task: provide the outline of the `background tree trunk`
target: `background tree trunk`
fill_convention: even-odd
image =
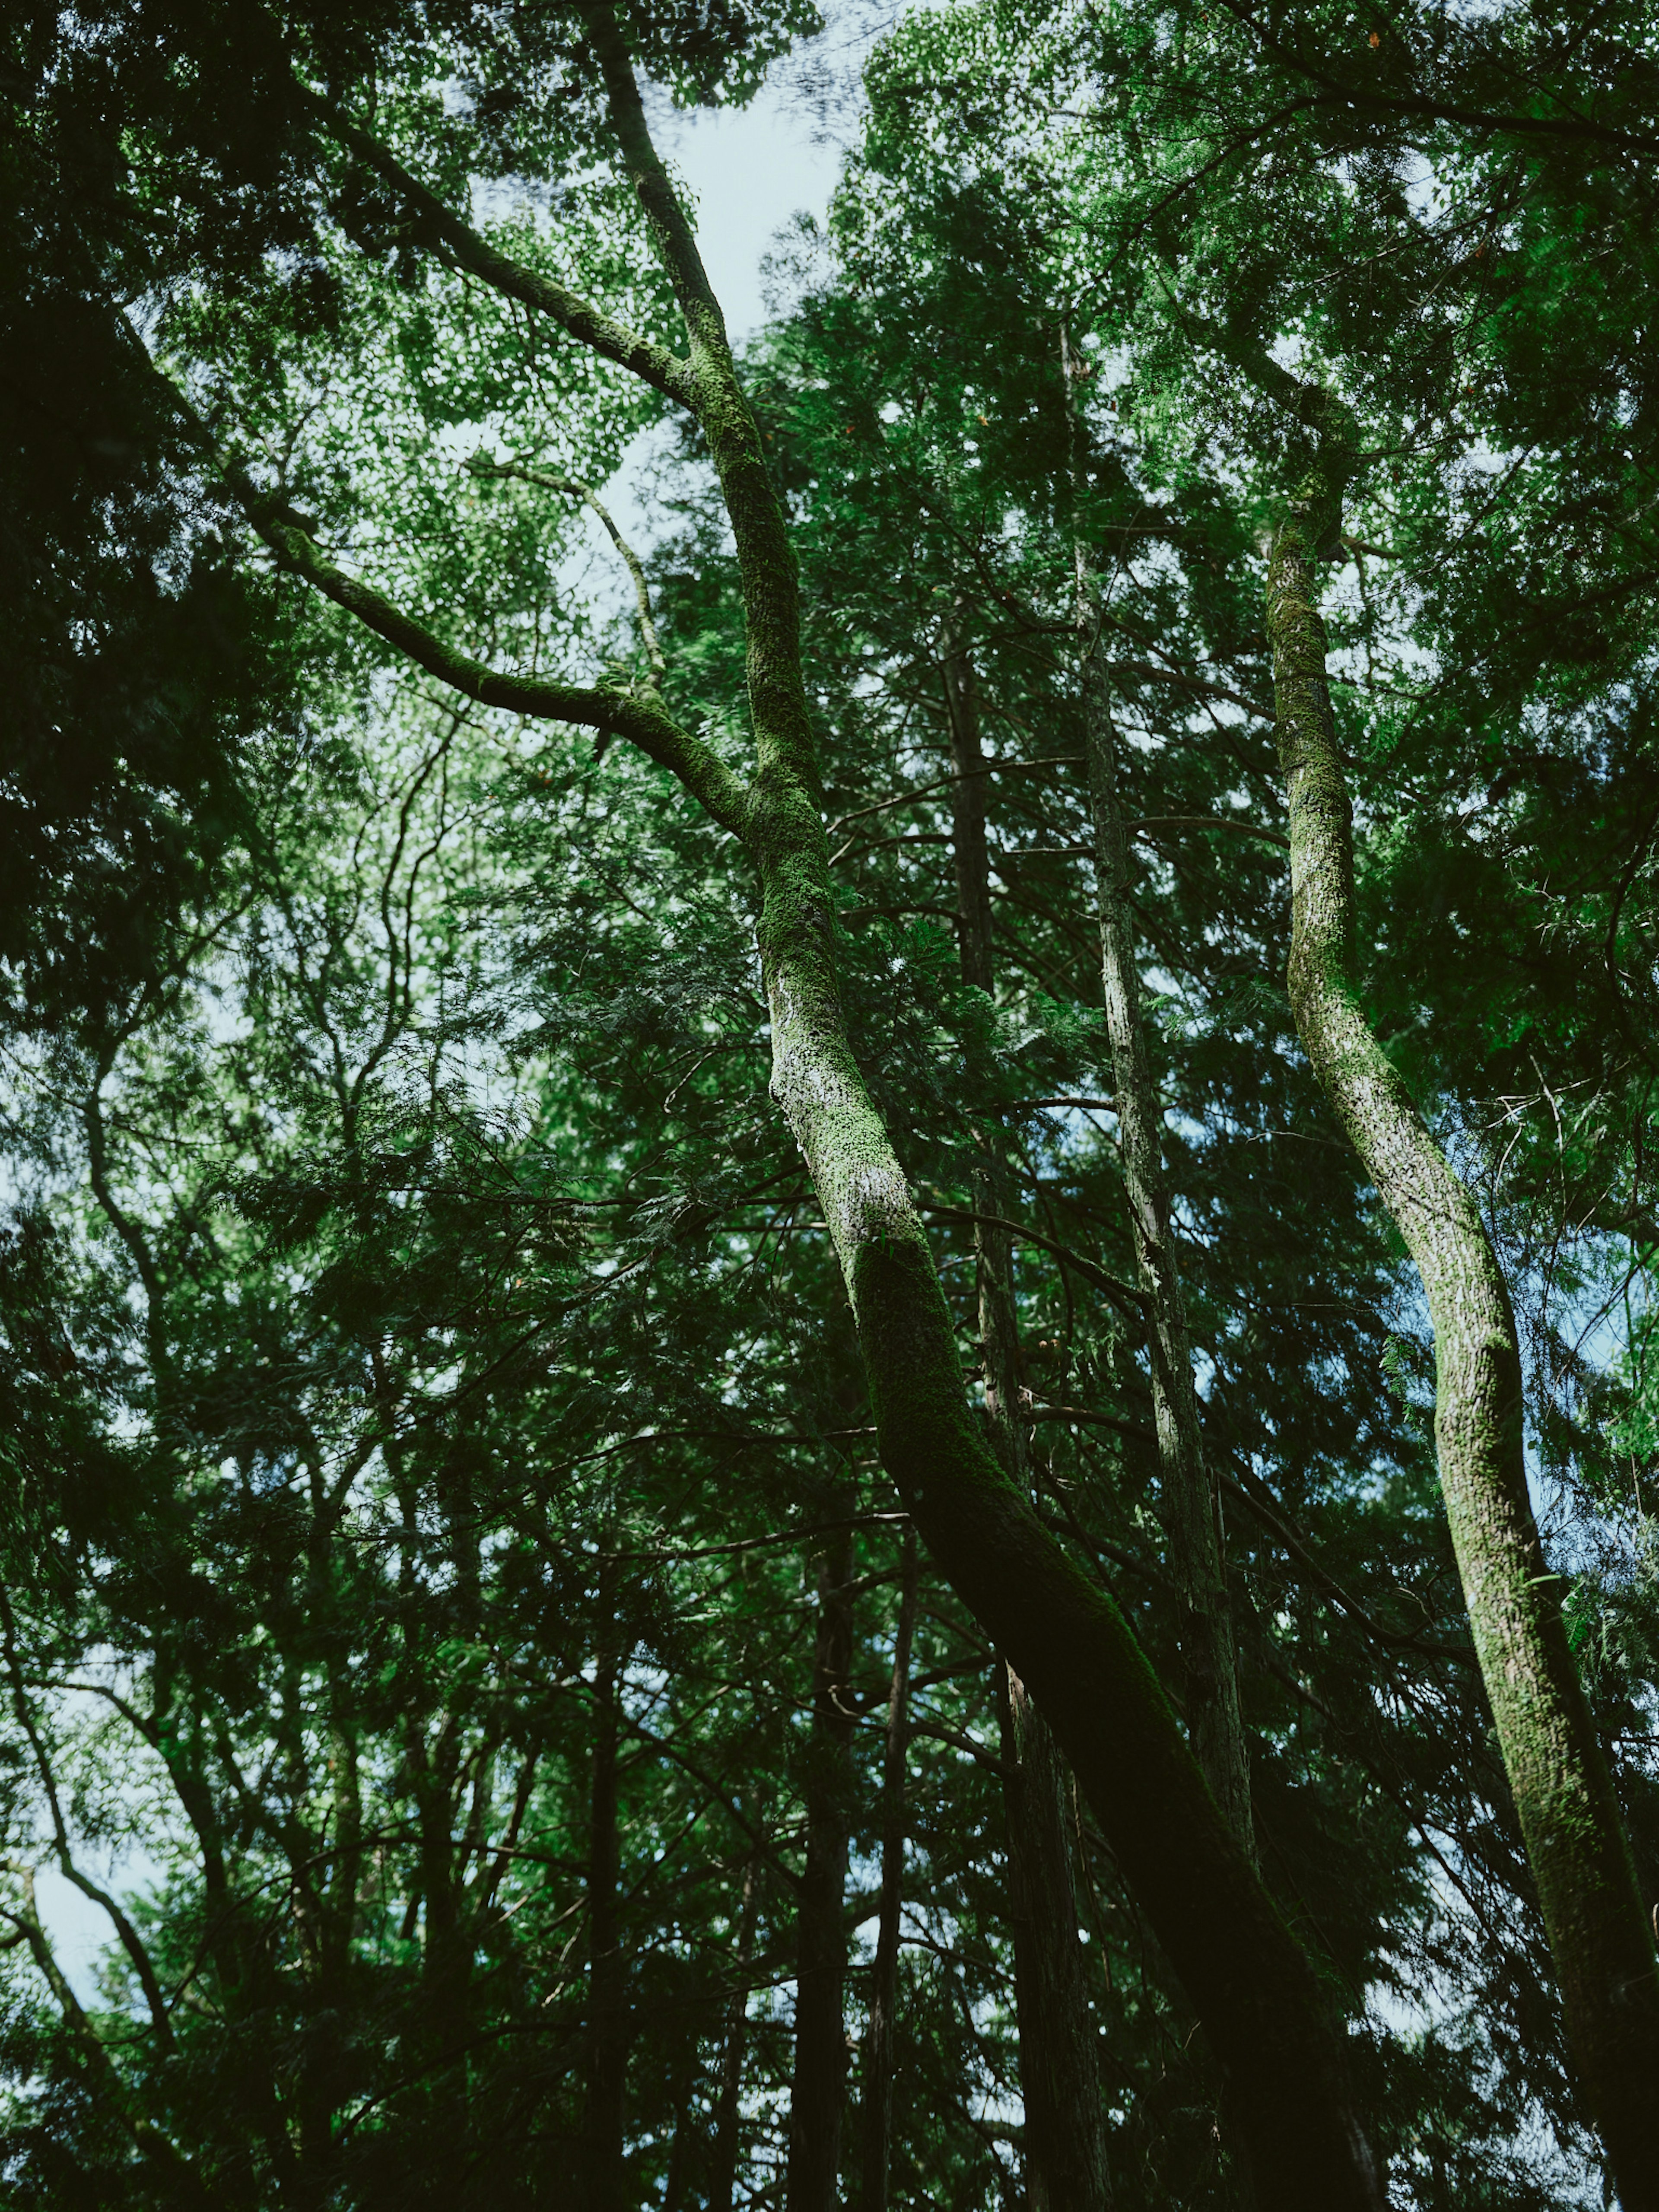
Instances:
[[[1095,851],[1104,1004],[1112,1056],[1121,1158],[1140,1285],[1146,1295],[1152,1399],[1170,1566],[1182,1600],[1179,1633],[1189,1735],[1196,1757],[1226,1820],[1247,1852],[1255,1856],[1247,1752],[1241,1716],[1233,1628],[1226,1584],[1220,1494],[1203,1453],[1188,1323],[1163,1151],[1163,1113],[1148,1060],[1129,897],[1129,863],[1107,676],[1099,654],[1100,605],[1087,550],[1076,543],[1077,618],[1084,659],[1083,692],[1086,763]],[[1072,392],[1075,368],[1062,325],[1061,362],[1073,447],[1073,487],[1080,481],[1080,431]]]
[[[998,1704],[1004,1720],[1005,1784],[1027,2189],[1032,2212],[1096,2212],[1109,2201],[1096,2031],[1089,2014],[1065,1808],[1068,1785],[1064,1760],[1041,1714],[1012,1671],[999,1664]],[[994,996],[995,979],[986,816],[987,777],[969,655],[947,622],[944,666],[952,750],[953,839],[963,980]],[[981,1219],[975,1224],[979,1318],[987,1410],[997,1457],[1024,1495],[1031,1487],[1018,1389],[1019,1345],[1011,1237]],[[973,1182],[976,1214],[1011,1218],[1012,1188],[996,1130],[985,1130],[984,1161]]]
[[[758,1855],[751,1855],[745,1866],[739,1907],[733,1985],[727,2008],[712,2134],[708,2203],[711,2212],[733,2212],[739,2151],[740,2118],[739,2105],[747,2030],[750,1966],[752,1954],[758,1905]]]
[[[884,1766],[882,1803],[882,1867],[878,1940],[864,2051],[861,2212],[887,2212],[896,2021],[897,1980],[903,1888],[905,1837],[905,1778],[908,1733],[908,1685],[918,1587],[917,1551],[914,1529],[906,1530]]]
[[[852,1648],[852,1534],[843,1527],[827,1537],[818,1574],[819,1607],[813,1672],[813,1711],[805,1778],[807,1848],[798,1911],[794,2073],[792,2087],[787,2191],[787,2212],[833,2212],[837,2201],[842,2129],[848,2051],[844,2016],[846,1959],[845,1897],[851,1806],[850,1749],[854,1716],[848,1680]],[[836,1517],[851,1510],[843,1499]]]
[[[625,2212],[624,2115],[627,2048],[626,1991],[619,1906],[620,1848],[617,1759],[619,1671],[613,1571],[607,1563],[600,1570],[599,1615],[594,1689],[588,1886],[589,1958],[586,2106],[582,2136],[586,2212]]]

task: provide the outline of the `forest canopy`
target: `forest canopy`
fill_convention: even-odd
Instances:
[[[10,650],[0,706],[0,2190],[39,2210],[921,2212],[1659,2210],[1659,1218],[1647,1149],[1659,1131],[1659,18],[1637,2],[964,0],[896,9],[854,44],[809,0],[10,0],[0,11],[0,599]],[[776,208],[766,319],[734,337],[672,145],[685,115],[747,106],[784,70],[824,97],[856,53],[828,218]]]

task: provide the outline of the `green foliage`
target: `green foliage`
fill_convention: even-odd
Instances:
[[[753,887],[734,846],[644,759],[441,692],[338,611],[261,568],[214,467],[231,462],[433,633],[501,669],[640,685],[641,642],[574,497],[465,465],[483,454],[602,485],[663,404],[517,302],[464,275],[317,118],[343,105],[520,263],[681,342],[632,191],[611,167],[582,10],[459,2],[262,10],[136,0],[8,27],[7,201],[22,249],[0,279],[8,630],[5,1113],[14,1206],[0,1243],[5,2185],[19,2203],[529,2207],[558,2202],[588,2140],[597,1746],[617,1730],[628,2203],[707,2203],[734,2124],[746,2201],[781,2204],[807,1800],[825,1795],[811,1658],[827,1525],[854,1521],[848,2033],[863,2033],[900,1504],[874,1455],[851,1317],[805,1170],[768,1097]],[[1304,427],[1262,388],[1263,356],[1322,380],[1353,407],[1362,454],[1328,600],[1353,769],[1370,1006],[1391,1054],[1479,1189],[1508,1266],[1531,1358],[1529,1416],[1569,1628],[1618,1771],[1632,1845],[1657,1870],[1650,25],[1346,9],[951,7],[902,16],[870,58],[861,133],[823,232],[781,256],[781,306],[744,365],[799,559],[846,999],[866,1077],[933,1230],[968,1363],[977,1365],[973,1177],[988,1127],[1006,1133],[1023,1243],[1016,1262],[1036,1501],[1180,1680],[1135,1269],[1110,1108],[1081,762],[1073,557],[1089,550],[1105,602],[1133,909],[1228,1554],[1263,1874],[1323,1974],[1397,2202],[1546,2208],[1595,2201],[1533,1894],[1473,1661],[1436,1483],[1419,1293],[1296,1046],[1282,988],[1290,923],[1261,614],[1261,530]],[[930,1567],[914,1664],[893,2201],[990,2208],[1020,2201],[1021,2119],[994,1656]],[[1201,2037],[1102,1837],[1078,1816],[1080,1895],[1116,2203],[1239,2203]],[[664,445],[665,524],[647,551],[665,696],[723,755],[747,757],[744,605],[701,439]],[[632,51],[684,103],[743,101],[813,9],[641,7],[625,16]],[[960,981],[945,662],[969,665],[991,768],[996,1000]],[[72,1965],[62,1906],[79,1875],[107,1907],[97,1963]],[[209,428],[215,452],[164,408],[136,331]],[[842,2161],[850,2189],[866,2085],[855,2056]]]

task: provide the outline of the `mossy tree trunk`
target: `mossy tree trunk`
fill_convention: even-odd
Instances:
[[[747,783],[669,713],[654,683],[579,686],[500,672],[471,659],[327,557],[295,517],[221,458],[221,473],[283,567],[308,580],[429,673],[477,702],[622,737],[672,773],[739,845],[760,886],[758,940],[772,1024],[772,1091],[805,1158],[853,1304],[884,1460],[933,1559],[1040,1704],[1205,2028],[1228,2087],[1230,2113],[1261,2195],[1287,2212],[1376,2212],[1376,2173],[1350,2099],[1345,2054],[1316,1977],[1218,1808],[1161,1687],[1117,1607],[1066,1554],[993,1455],[969,1401],[951,1318],[906,1177],[858,1066],[842,1009],[820,779],[802,667],[797,571],[783,514],[689,222],[652,143],[618,16],[599,0],[586,14],[616,143],[679,307],[688,348],[679,357],[501,252],[350,119],[308,95],[313,120],[376,173],[405,209],[410,237],[646,381],[696,416],[716,471],[741,572],[755,769]]]
[[[1522,1361],[1508,1291],[1475,1200],[1449,1164],[1371,1030],[1358,988],[1352,811],[1327,681],[1327,638],[1318,605],[1320,566],[1336,542],[1343,489],[1355,461],[1356,434],[1346,409],[1316,388],[1298,386],[1292,402],[1316,435],[1316,459],[1273,538],[1266,592],[1281,761],[1290,816],[1292,903],[1289,990],[1301,1038],[1328,1098],[1402,1236],[1424,1281],[1436,1339],[1436,1434],[1439,1473],[1474,1638],[1548,1934],[1572,2053],[1602,2133],[1625,2212],[1659,2209],[1659,1973],[1611,1780],[1568,1644],[1559,1602],[1563,1578],[1550,1572],[1530,1503],[1524,1459]]]

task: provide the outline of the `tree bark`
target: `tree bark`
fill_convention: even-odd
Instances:
[[[884,1755],[882,1802],[882,1862],[878,1940],[864,2051],[861,2212],[888,2212],[894,2074],[896,2070],[897,1978],[901,1933],[906,1829],[905,1783],[908,1735],[908,1685],[918,1591],[917,1555],[914,1529],[906,1530]]]
[[[374,163],[430,235],[466,248],[467,265],[691,410],[707,441],[733,535],[744,599],[755,771],[746,787],[709,746],[640,690],[551,685],[474,663],[326,557],[228,464],[225,477],[280,561],[465,696],[623,736],[671,773],[739,843],[760,884],[758,942],[772,1024],[773,1093],[805,1158],[843,1273],[866,1369],[882,1457],[942,1571],[1041,1702],[1125,1872],[1206,2029],[1260,2191],[1286,2212],[1376,2212],[1376,2174],[1350,2100],[1345,2054],[1311,1967],[1218,1809],[1168,1701],[1116,1606],[1070,1559],[988,1450],[969,1405],[950,1312],[909,1188],[854,1056],[842,1001],[822,789],[802,665],[797,567],[757,424],[745,397],[690,222],[653,143],[617,12],[596,0],[583,10],[617,147],[687,331],[686,361],[623,331],[560,289],[516,268],[378,149]],[[322,125],[355,149],[373,148],[367,134],[325,109]]]
[[[625,1973],[619,1911],[620,1845],[618,1791],[618,1644],[611,1569],[602,1564],[593,1700],[593,1739],[591,1769],[588,1885],[589,1969],[582,2160],[585,2212],[625,2212],[624,2137],[627,2024]]]
[[[1004,1716],[1006,1816],[1021,2086],[1024,2106],[1024,2160],[1030,2212],[1098,2212],[1109,2201],[1097,2041],[1089,2012],[1064,1807],[1067,1784],[1064,1762],[1045,1721],[1017,1676],[999,1663],[999,1710]],[[986,817],[986,773],[971,659],[953,627],[946,623],[943,660],[952,748],[952,820],[961,963],[964,981],[994,996],[996,981]],[[983,1218],[975,1223],[979,1318],[986,1406],[996,1456],[1024,1496],[1030,1492],[1029,1458],[1019,1415],[1019,1342],[1011,1237]],[[1006,1220],[1012,1217],[1012,1184],[995,1132],[985,1131],[973,1188],[975,1214]],[[1018,1721],[1009,1726],[1012,1698]]]
[[[999,1666],[998,1701],[1004,1763],[1012,1771],[1006,1787],[1022,2094],[1024,2107],[1024,2162],[1029,2212],[1096,2212],[1110,2203],[1096,2027],[1089,2011],[1087,1963],[1079,1936],[1079,1920],[1066,1809],[1066,1777],[1054,1739],[1012,1668]]]
[[[750,1961],[752,1954],[758,1904],[758,1855],[754,1855],[746,1863],[739,1906],[734,1984],[729,2002],[722,2046],[720,2075],[714,2117],[708,2202],[711,2212],[734,2212],[739,2149],[739,2102],[746,2039]]]
[[[852,1734],[855,1714],[848,1682],[852,1650],[852,1535],[844,1527],[828,1538],[818,1571],[819,1609],[813,1672],[813,1713],[805,1778],[806,1854],[798,1909],[794,2069],[792,2086],[786,2203],[789,2212],[835,2212],[837,2198],[847,2056],[844,2002],[846,1968],[845,1890],[850,1832]]]
[[[1317,459],[1273,542],[1266,595],[1281,759],[1290,816],[1292,913],[1289,993],[1308,1057],[1419,1268],[1429,1303],[1437,1349],[1436,1437],[1440,1476],[1472,1630],[1559,1979],[1570,2045],[1604,2139],[1626,2212],[1659,2208],[1659,1972],[1612,1783],[1578,1679],[1530,1503],[1524,1462],[1522,1363],[1509,1292],[1474,1200],[1445,1159],[1369,1026],[1357,985],[1352,813],[1330,703],[1316,563],[1339,531],[1340,499],[1357,445],[1347,410],[1318,389],[1297,386],[1299,412],[1318,434]]]
[[[1104,1003],[1113,1066],[1121,1158],[1140,1284],[1147,1300],[1153,1410],[1171,1571],[1182,1597],[1179,1635],[1189,1735],[1197,1759],[1226,1820],[1246,1852],[1255,1856],[1247,1751],[1240,1710],[1236,1651],[1225,1574],[1220,1492],[1203,1452],[1187,1317],[1163,1148],[1164,1116],[1149,1064],[1128,898],[1129,862],[1107,679],[1098,653],[1101,609],[1087,550],[1080,538],[1076,542],[1077,619],[1082,649],[1085,751],[1095,850]],[[1062,325],[1061,364],[1073,442],[1075,490],[1080,432],[1072,392],[1075,368]]]

